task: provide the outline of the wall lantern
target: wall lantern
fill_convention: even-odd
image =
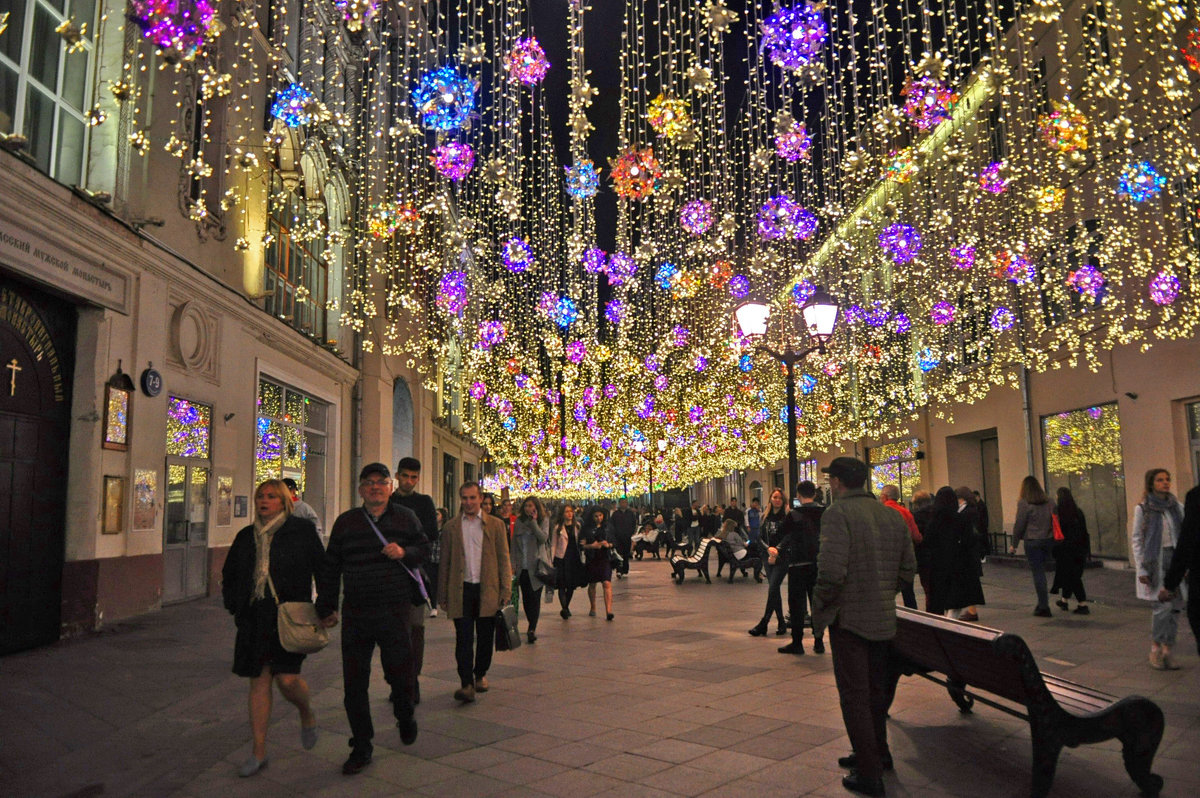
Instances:
[[[131,407],[131,400],[135,387],[131,378],[122,371],[120,359],[117,370],[105,385],[102,448],[120,451],[128,451]]]

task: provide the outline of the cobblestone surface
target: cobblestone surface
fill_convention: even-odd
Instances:
[[[847,752],[829,655],[785,656],[774,650],[788,638],[750,638],[745,632],[761,614],[766,588],[751,581],[671,584],[665,562],[635,562],[630,579],[615,584],[615,622],[588,617],[586,593],[576,593],[571,620],[561,620],[556,605],[545,605],[537,644],[496,655],[489,692],[467,707],[454,703],[453,629],[445,618],[430,619],[417,744],[404,748],[392,724],[377,660],[372,690],[377,730],[374,763],[356,778],[339,774],[348,749],[337,643],[304,663],[319,717],[320,741],[310,753],[301,750],[296,712],[277,697],[268,741],[270,766],[255,778],[238,779],[235,768],[248,756],[247,683],[229,673],[234,629],[216,599],[197,601],[117,625],[103,633],[0,659],[0,796],[149,796],[164,798],[378,795],[483,796],[843,796],[836,757]],[[1128,570],[1089,570],[1085,578],[1095,599],[1090,617],[1056,612],[1051,620],[1032,618],[1033,592],[1027,570],[985,565],[982,623],[1022,635],[1044,670],[1120,695],[1139,694],[1155,699],[1167,716],[1166,733],[1154,767],[1167,780],[1163,796],[1200,795],[1200,704],[1196,644],[1183,621],[1177,655],[1184,670],[1158,673],[1147,666],[1150,609],[1132,599],[1134,575]],[[963,717],[939,687],[915,678],[903,680],[888,724],[897,770],[885,779],[889,796],[1028,796],[1030,759],[1028,725],[985,706]],[[1055,783],[1054,796],[1135,796],[1115,742],[1064,751]]]

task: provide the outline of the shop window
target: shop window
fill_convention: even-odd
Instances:
[[[922,484],[922,462],[925,453],[920,449],[920,439],[914,438],[908,440],[889,443],[867,449],[867,463],[870,469],[870,487],[877,492],[883,485],[894,484],[900,489],[901,503],[908,505],[911,501],[912,495]]]
[[[327,341],[328,326],[326,309],[330,295],[330,272],[327,259],[326,226],[322,218],[310,212],[304,199],[298,192],[287,187],[278,171],[271,169],[268,222],[269,244],[266,249],[265,309],[299,331],[320,342]]]
[[[1200,485],[1200,402],[1192,402],[1187,405],[1187,414],[1190,448],[1193,472],[1193,484]]]
[[[329,405],[299,390],[264,377],[260,377],[256,413],[255,468],[255,485],[265,480],[289,477],[295,480],[304,499],[323,518],[325,505],[325,479]]]
[[[94,0],[14,0],[0,6],[8,15],[6,32],[0,36],[0,134],[20,133],[28,138],[29,151],[39,168],[61,183],[83,185],[87,140],[87,120],[85,115],[91,104],[96,6]],[[87,33],[75,47],[69,47],[55,29],[71,18],[78,26],[86,25]]]
[[[1059,487],[1069,488],[1087,521],[1093,555],[1121,558],[1127,556],[1126,531],[1126,496],[1121,445],[1121,432],[1117,404],[1110,403],[1042,417],[1041,423],[1047,493],[1053,498]]]
[[[208,459],[210,455],[211,423],[212,407],[170,395],[168,399],[168,410],[166,452],[169,455],[188,458]]]

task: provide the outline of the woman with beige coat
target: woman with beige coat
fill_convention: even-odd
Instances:
[[[454,694],[456,700],[465,703],[474,701],[476,694],[489,690],[486,674],[491,664],[495,637],[496,612],[510,603],[512,578],[508,541],[504,523],[496,517],[481,512],[481,493],[478,483],[468,481],[460,487],[461,514],[450,520],[443,531],[437,596],[438,604],[454,622],[456,635],[455,657],[461,686]]]

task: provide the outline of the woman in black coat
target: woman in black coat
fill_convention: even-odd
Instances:
[[[249,713],[253,742],[252,756],[239,768],[240,777],[252,776],[267,766],[266,734],[271,712],[273,681],[282,695],[300,711],[302,747],[310,750],[317,741],[316,718],[311,706],[308,685],[299,675],[305,655],[285,651],[280,644],[277,623],[277,602],[312,601],[312,585],[325,553],[313,522],[291,515],[291,494],[281,480],[268,480],[259,485],[255,493],[256,522],[237,533],[222,568],[222,589],[225,608],[234,616],[237,629],[234,653],[233,673],[250,679]]]
[[[929,576],[926,599],[927,611],[936,614],[943,614],[951,608],[952,586],[956,564],[959,532],[958,501],[954,490],[946,486],[939,489],[934,498],[932,515],[924,533],[923,544],[928,558]]]
[[[1064,539],[1055,543],[1052,549],[1056,564],[1053,593],[1061,589],[1062,597],[1056,603],[1063,611],[1069,608],[1068,599],[1074,596],[1078,605],[1074,612],[1078,614],[1090,614],[1083,582],[1083,572],[1090,553],[1090,540],[1084,515],[1077,505],[1070,490],[1061,486],[1057,491],[1057,514]]]
[[[592,508],[590,516],[579,535],[580,548],[584,551],[586,558],[587,588],[590,607],[589,616],[596,617],[596,583],[602,584],[607,621],[615,619],[612,610],[612,590],[611,581],[613,568],[610,559],[610,553],[613,548],[613,536],[607,520],[607,513],[600,505]]]
[[[587,577],[584,568],[582,551],[579,546],[579,537],[580,527],[576,517],[576,508],[569,503],[563,505],[554,524],[551,539],[554,552],[554,561],[561,617],[565,620],[572,616],[569,607],[575,590],[587,584]]]

